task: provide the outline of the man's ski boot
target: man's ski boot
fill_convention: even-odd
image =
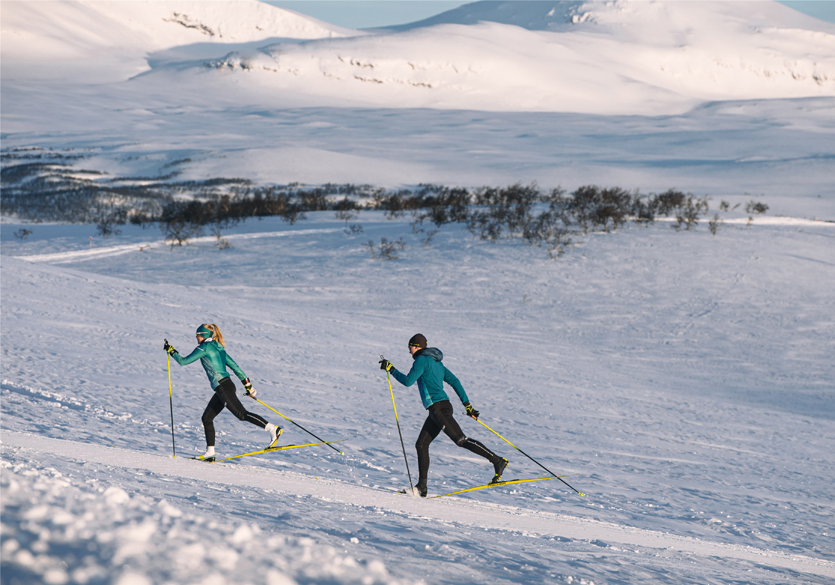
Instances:
[[[427,497],[427,487],[425,482],[421,482],[419,481],[415,487],[416,490],[420,497],[425,498]]]
[[[264,428],[269,432],[271,436],[271,441],[267,448],[268,449],[272,449],[276,447],[280,437],[283,432],[283,428],[270,423]]]
[[[205,462],[214,462],[216,458],[215,450],[214,446],[209,446],[204,454],[195,458]]]
[[[500,457],[492,463],[494,463],[495,474],[493,478],[490,482],[490,484],[498,483],[501,479],[503,472],[509,464],[508,460]]]

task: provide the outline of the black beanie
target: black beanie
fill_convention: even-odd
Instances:
[[[427,341],[424,335],[418,333],[413,336],[409,341],[409,346],[415,346],[424,349],[427,347]]]

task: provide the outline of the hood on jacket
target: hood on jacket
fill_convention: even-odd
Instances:
[[[413,359],[415,359],[419,356],[425,355],[433,358],[437,362],[441,362],[443,358],[442,352],[437,348],[427,348],[417,352],[413,355]]]

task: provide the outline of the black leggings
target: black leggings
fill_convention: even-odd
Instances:
[[[429,445],[438,435],[442,431],[459,446],[464,448],[493,462],[497,460],[497,455],[492,452],[478,441],[468,438],[462,431],[453,417],[453,408],[449,400],[433,403],[427,410],[428,416],[421,430],[415,445],[417,451],[419,472],[419,483],[426,484],[430,459],[429,454]]]
[[[249,412],[243,407],[236,394],[236,387],[228,376],[221,380],[215,389],[215,393],[209,402],[202,416],[202,421],[205,431],[207,446],[215,446],[215,432],[213,420],[225,407],[241,421],[247,421],[263,429],[268,423],[265,419],[257,414]]]

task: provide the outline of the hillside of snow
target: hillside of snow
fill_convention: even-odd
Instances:
[[[730,211],[714,238],[703,224],[678,233],[666,222],[579,237],[563,257],[551,261],[544,250],[507,239],[494,243],[476,240],[459,225],[447,225],[425,246],[408,222],[365,211],[353,220],[365,229],[351,236],[332,212],[315,213],[292,226],[274,217],[223,230],[231,248],[220,250],[210,235],[171,250],[157,229],[123,226],[123,234],[102,241],[90,226],[3,223],[2,258],[2,568],[4,583],[181,583],[352,584],[437,583],[534,584],[831,583],[835,576],[835,536],[832,532],[835,422],[833,394],[835,224],[767,215],[748,223],[744,213]],[[582,498],[555,480],[502,487],[428,501],[394,493],[409,484],[386,380],[376,363],[382,353],[400,369],[409,368],[408,337],[419,331],[444,352],[444,362],[461,380],[485,423],[550,469],[587,495]],[[220,325],[230,353],[252,379],[261,400],[326,440],[343,439],[344,456],[321,446],[213,464],[187,460],[205,448],[200,416],[212,392],[199,363],[171,369],[176,456],[173,460],[165,337],[183,353],[193,349],[195,327],[206,320]],[[489,466],[442,435],[431,446],[430,495],[481,484],[492,475]],[[476,422],[465,418],[459,403],[455,413],[465,432],[509,459],[508,478],[542,477],[543,470]],[[262,447],[267,434],[223,411],[216,420],[219,454],[230,455]],[[393,385],[411,476],[417,472],[413,443],[425,417],[416,389]],[[398,260],[373,261],[363,243],[385,237],[407,243]],[[311,437],[287,422],[282,444],[300,444]],[[246,398],[247,407],[277,423],[277,414]],[[22,227],[32,231],[25,240],[13,236]]]
[[[716,100],[835,96],[835,26],[802,16],[774,2],[570,2],[573,18],[557,27],[516,25],[532,11],[531,3],[490,3],[483,11],[489,14],[509,10],[514,17],[501,22],[480,18],[479,3],[437,17],[439,24],[368,36],[264,47],[257,50],[233,52],[223,59],[194,64],[188,77],[179,67],[175,78],[197,84],[246,84],[248,90],[263,95],[301,94],[318,106],[337,99],[375,107],[420,107],[515,111],[550,111],[613,114],[679,113],[704,100]],[[541,12],[554,3],[545,3],[532,3]]]
[[[272,38],[307,39],[340,36],[359,33],[254,0],[232,0],[221,2],[204,2],[193,0],[133,0],[121,2],[47,0],[32,2],[14,0],[0,4],[0,29],[3,35],[2,54],[4,79],[61,78],[72,80],[120,81],[146,70],[148,53],[187,45],[247,43]]]

